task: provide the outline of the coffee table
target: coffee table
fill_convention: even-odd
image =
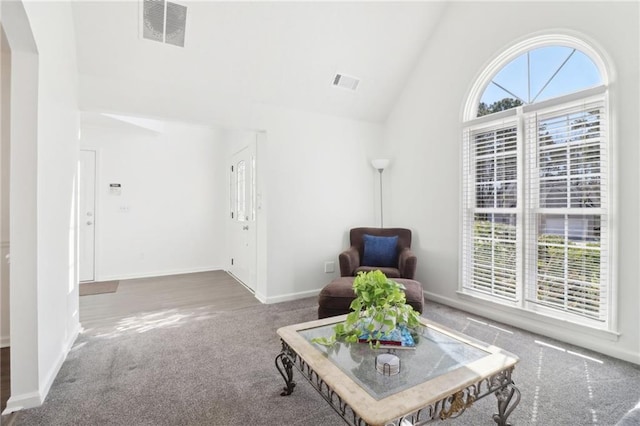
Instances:
[[[422,318],[423,327],[414,349],[374,349],[365,343],[338,343],[330,348],[310,342],[314,337],[331,336],[333,325],[346,319],[345,315],[283,327],[277,331],[282,343],[282,351],[276,356],[275,363],[286,384],[281,395],[289,395],[294,391],[293,366],[297,369],[347,423],[354,426],[421,425],[435,421],[458,417],[476,401],[493,393],[498,399],[498,413],[493,415],[493,420],[500,426],[508,425],[507,419],[520,401],[520,392],[512,381],[512,373],[519,360],[517,356]],[[376,369],[375,357],[383,352],[391,352],[400,358],[400,372],[395,375],[380,374]]]

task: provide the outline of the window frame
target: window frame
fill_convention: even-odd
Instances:
[[[613,224],[611,211],[612,175],[611,148],[612,140],[609,130],[610,111],[608,103],[608,92],[605,85],[574,94],[565,98],[554,98],[555,102],[550,105],[541,104],[539,108],[534,108],[539,104],[533,104],[526,113],[545,115],[555,112],[565,113],[569,110],[579,107],[601,103],[602,109],[606,115],[601,122],[605,128],[601,132],[606,150],[603,161],[605,182],[600,185],[604,188],[600,191],[605,197],[601,202],[601,207],[581,211],[581,215],[593,210],[592,214],[600,217],[603,230],[601,240],[602,259],[601,263],[605,265],[601,278],[607,285],[604,291],[606,317],[602,319],[592,319],[579,315],[561,311],[530,300],[527,291],[533,291],[533,278],[536,274],[532,270],[526,271],[531,275],[526,277],[523,285],[525,294],[523,302],[528,310],[545,314],[597,328],[611,329],[612,318],[616,317],[614,303],[611,299],[613,293],[612,288],[615,284],[611,272],[613,268],[611,252],[613,246],[611,237]],[[537,214],[536,209],[546,209],[539,206],[534,206],[530,203],[523,206],[525,218],[526,233],[536,230],[535,223]],[[537,250],[537,242],[533,237],[525,238],[526,250],[529,254]],[[563,211],[562,214],[572,215],[572,207],[545,208],[549,210]],[[528,146],[524,149],[533,150],[529,155],[529,159],[534,155],[538,147]],[[534,170],[525,165],[525,173],[528,177]],[[579,98],[580,93],[585,96]]]
[[[463,139],[461,181],[461,225],[460,278],[458,290],[461,294],[516,308],[559,320],[606,331],[615,332],[617,328],[617,291],[615,253],[617,237],[613,219],[615,215],[615,140],[613,136],[613,115],[611,109],[608,74],[600,55],[584,42],[571,36],[557,34],[536,37],[517,44],[500,55],[481,73],[470,93],[463,111],[462,124]],[[607,203],[600,210],[605,210],[601,227],[607,227],[608,237],[606,253],[602,259],[606,264],[606,319],[597,320],[557,310],[527,300],[527,274],[525,257],[531,251],[535,241],[524,234],[528,232],[531,213],[524,199],[529,186],[530,172],[525,163],[528,155],[526,121],[531,114],[552,110],[562,110],[572,104],[579,104],[598,97],[602,100],[608,124],[602,135],[606,140],[606,187],[601,190],[608,195]],[[471,132],[512,121],[517,125],[518,141],[518,195],[516,219],[518,237],[517,270],[519,275],[515,300],[500,299],[471,290],[465,285],[469,272],[465,270],[469,260],[464,258],[474,253],[465,244],[473,244],[473,229],[468,229],[468,220],[475,208],[466,192],[475,185],[475,171],[468,169],[474,159],[468,156],[472,147]],[[602,75],[603,85],[535,103],[483,116],[476,117],[478,104],[486,86],[497,72],[514,58],[529,50],[553,44],[558,44],[576,48],[593,60]]]

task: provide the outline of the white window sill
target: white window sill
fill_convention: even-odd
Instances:
[[[620,333],[607,329],[594,327],[562,318],[553,317],[543,313],[529,310],[519,307],[501,303],[473,294],[467,293],[463,291],[456,292],[463,304],[468,306],[468,308],[475,307],[480,309],[473,310],[480,315],[489,315],[478,311],[490,311],[494,320],[500,321],[506,324],[536,332],[545,335],[549,335],[550,327],[559,328],[572,333],[579,333],[584,336],[594,337],[600,339],[615,342],[619,340]]]

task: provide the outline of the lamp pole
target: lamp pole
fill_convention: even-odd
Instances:
[[[383,193],[382,174],[385,168],[388,167],[390,160],[388,159],[375,159],[371,162],[373,166],[378,172],[379,174],[380,200],[380,227],[383,228]]]
[[[380,196],[380,221],[381,223],[380,227],[383,228],[383,195],[382,189],[383,191],[382,174],[384,170],[384,169],[380,168],[382,169],[378,169],[379,175]]]

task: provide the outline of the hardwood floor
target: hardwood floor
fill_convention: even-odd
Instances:
[[[84,328],[105,325],[112,325],[115,321],[145,313],[172,310],[191,310],[205,307],[208,311],[228,311],[261,304],[253,294],[233,277],[224,271],[209,271],[205,272],[168,276],[125,280],[121,280],[115,293],[80,296],[80,320]]]
[[[10,395],[10,347],[0,348],[0,412],[4,411],[8,399]]]

